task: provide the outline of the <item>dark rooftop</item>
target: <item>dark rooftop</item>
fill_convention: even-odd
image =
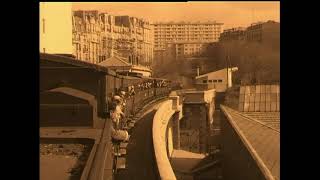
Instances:
[[[116,76],[116,73],[112,70],[103,66],[87,62],[70,57],[65,56],[61,55],[52,54],[40,53],[40,61],[49,61],[66,64],[75,66],[85,68],[91,69],[96,71],[99,72],[111,75]]]
[[[241,112],[241,114],[249,118],[254,119],[261,122],[262,123],[279,131],[280,131],[280,112]]]
[[[247,148],[256,161],[260,168],[264,173],[267,179],[273,179],[280,180],[280,130],[256,119],[263,119],[260,117],[264,117],[263,114],[243,113],[222,105],[221,108],[227,116],[229,121],[232,125]],[[272,117],[278,117],[276,116],[269,116]],[[254,120],[253,116],[256,116]],[[280,120],[277,122],[280,123]]]

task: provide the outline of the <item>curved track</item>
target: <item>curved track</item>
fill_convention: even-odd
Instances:
[[[122,170],[118,170],[118,172],[115,177],[116,180],[139,180],[143,179],[154,180],[158,179],[158,175],[157,168],[154,156],[153,144],[152,139],[152,124],[153,118],[157,108],[158,108],[162,101],[161,101],[149,106],[141,117],[137,122],[132,132],[129,143],[127,147],[126,164],[126,169]]]

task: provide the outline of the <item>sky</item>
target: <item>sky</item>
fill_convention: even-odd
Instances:
[[[104,2],[106,3],[98,2],[82,2],[72,3],[72,10],[97,10],[116,15],[128,15],[146,19],[152,22],[175,21],[215,21],[224,23],[224,28],[229,28],[242,26],[243,27],[249,26],[253,22],[272,20],[280,22],[280,1],[256,1],[240,2],[232,1],[228,2],[224,1],[220,2],[208,2],[203,1],[203,2],[133,2]]]

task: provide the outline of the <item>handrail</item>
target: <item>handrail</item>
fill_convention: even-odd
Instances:
[[[173,110],[172,105],[173,101],[171,100],[166,100],[166,101],[162,103],[154,116],[153,121],[152,134],[154,149],[155,157],[160,177],[161,180],[176,180],[176,177],[174,173],[167,155],[166,144],[165,137],[166,139],[166,131],[168,123],[172,116],[175,112],[175,110]]]
[[[110,130],[111,125],[111,121],[110,119],[106,119],[106,120],[104,123],[104,128],[100,138],[98,142],[96,142],[97,146],[96,151],[92,160],[92,163],[89,171],[87,177],[88,180],[92,180],[103,179],[104,174],[105,160],[106,162],[107,153],[112,153],[111,150],[111,128]]]

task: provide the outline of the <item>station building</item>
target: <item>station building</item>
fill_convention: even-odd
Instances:
[[[234,72],[238,70],[238,68],[237,67],[233,67],[231,68],[226,68],[216,71],[201,75],[195,77],[195,83],[197,88],[202,89],[216,89],[216,92],[225,92],[227,89],[228,88],[232,87],[232,72]]]

